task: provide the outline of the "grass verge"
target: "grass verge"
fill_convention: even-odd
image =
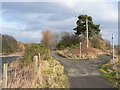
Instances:
[[[42,87],[49,88],[69,88],[69,81],[67,75],[64,74],[64,68],[58,61],[53,58],[51,58],[51,59],[47,61],[45,67],[43,68],[45,68],[42,72],[42,74],[44,79],[43,83],[44,81],[44,86]]]
[[[114,69],[114,66],[110,62],[106,64],[103,65],[100,69],[101,72],[102,72],[102,77],[105,78],[115,88],[118,88],[120,90],[120,84],[119,84],[120,77],[119,77],[119,71],[118,72]],[[117,74],[118,73],[118,75]],[[117,73],[116,72],[117,72]]]
[[[39,67],[36,75],[34,77],[33,72],[33,65],[32,63],[26,66],[23,66],[22,61],[18,61],[18,60],[11,63],[9,67],[10,71],[8,71],[8,88],[69,88],[69,81],[67,75],[65,75],[64,71],[64,67],[56,60],[52,58],[46,61],[42,61],[40,64],[40,67]]]
[[[58,61],[51,57],[50,50],[42,45],[32,44],[26,48],[24,56],[22,60],[13,61],[9,66],[8,75],[8,88],[69,88],[69,83],[67,75],[65,75],[64,70],[64,68]],[[40,61],[38,63],[39,65],[38,70],[36,74],[34,74],[34,62],[32,61],[32,57],[38,53],[40,53],[41,57]]]

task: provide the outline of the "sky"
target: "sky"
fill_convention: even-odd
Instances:
[[[0,33],[5,34],[11,35],[17,39],[18,41],[27,42],[27,43],[32,42],[40,42],[42,36],[41,32],[47,29],[51,29],[54,32],[63,32],[67,31],[69,32],[73,32],[73,28],[77,27],[76,26],[77,17],[80,15],[85,14],[92,16],[94,24],[100,24],[101,33],[104,39],[109,40],[111,43],[111,37],[113,33],[115,37],[115,44],[118,44],[118,2],[119,0],[109,0],[78,0],[67,0],[63,2],[64,1],[56,0],[57,1],[49,0],[45,1],[41,0],[37,1],[38,0],[31,1],[33,0],[27,0],[15,2],[15,0],[5,0],[0,3],[1,8],[0,9],[1,16],[0,21],[1,23],[2,21],[0,28]]]

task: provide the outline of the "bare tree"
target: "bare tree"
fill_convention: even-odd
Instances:
[[[41,43],[48,47],[50,47],[52,39],[52,37],[51,30],[49,29],[47,29],[43,31],[42,34],[43,35],[42,38]]]
[[[59,32],[53,32],[52,35],[52,43],[51,41],[52,45],[51,48],[54,49],[55,49],[57,44],[59,43],[60,39],[61,39],[60,34]]]

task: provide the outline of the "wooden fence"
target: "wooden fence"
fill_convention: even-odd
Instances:
[[[8,63],[4,63],[3,66],[3,79],[2,88],[7,88],[8,86]],[[33,68],[34,72],[33,75],[35,76],[37,74],[38,66],[39,68],[40,57],[40,53],[36,54],[38,55],[33,56],[33,64],[34,64]]]

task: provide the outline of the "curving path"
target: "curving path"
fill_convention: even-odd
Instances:
[[[62,63],[65,69],[65,73],[68,75],[70,82],[70,88],[111,88],[111,85],[108,84],[107,81],[102,78],[101,79],[101,74],[99,70],[99,69],[102,65],[110,60],[110,56],[105,56],[100,59],[102,60],[73,60],[62,57],[58,55],[56,51],[52,51],[52,55],[53,57],[61,62],[61,65]]]

